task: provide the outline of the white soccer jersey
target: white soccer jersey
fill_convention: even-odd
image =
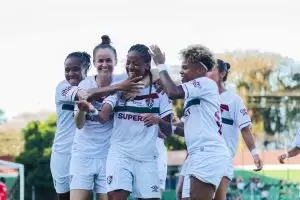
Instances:
[[[128,156],[137,160],[145,161],[152,160],[158,155],[157,152],[156,143],[158,135],[158,125],[154,125],[150,127],[146,127],[142,119],[142,115],[146,113],[150,113],[162,118],[172,113],[172,108],[171,103],[165,94],[156,93],[154,88],[152,85],[152,93],[149,99],[149,87],[142,89],[140,95],[135,97],[134,100],[125,102],[122,98],[122,93],[120,92],[114,95],[107,97],[103,102],[108,103],[114,108],[114,123],[113,132],[111,140],[111,152]]]
[[[200,150],[214,153],[217,155],[228,155],[229,153],[224,139],[221,132],[221,123],[220,102],[217,84],[212,80],[206,77],[201,77],[188,82],[181,85],[185,93],[184,112],[184,127],[185,139],[187,147],[189,153]]]
[[[166,147],[164,143],[164,139],[160,138],[157,138],[156,145],[156,146],[158,150],[158,152],[164,152],[166,149]]]
[[[244,127],[248,127],[251,126],[251,120],[248,114],[247,109],[244,104],[241,98],[236,94],[230,91],[224,91],[220,96],[221,101],[221,105],[222,127],[222,133],[224,137],[228,147],[230,151],[230,156],[234,157],[236,152],[240,130],[244,128]]]
[[[55,99],[56,104],[57,124],[56,131],[52,148],[55,151],[59,153],[70,154],[71,152],[71,148],[75,132],[74,115],[73,113],[74,109],[74,101],[78,88],[77,86],[71,86],[66,79],[65,81],[60,82],[56,88],[56,92]]]
[[[296,144],[294,145],[298,148],[300,148],[300,128],[298,128],[294,143]]]
[[[86,115],[86,120],[84,125],[82,129],[76,129],[76,133],[74,139],[72,153],[77,154],[88,156],[91,158],[106,158],[110,144],[110,139],[113,125],[113,121],[111,120],[103,124],[99,122],[97,116],[92,116]],[[96,76],[89,76],[84,80],[80,83],[78,87],[85,90],[93,88],[97,88],[98,86],[96,82]],[[94,107],[99,110],[101,109],[103,98],[96,101],[91,101]],[[115,76],[113,78],[112,84],[116,83]]]

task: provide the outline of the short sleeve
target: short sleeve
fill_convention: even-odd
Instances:
[[[210,95],[218,93],[218,89],[216,83],[209,79],[205,77],[201,77],[203,78],[198,78],[193,80],[186,83],[181,84],[182,89],[183,88],[185,95],[185,99],[194,98],[204,98],[209,96]]]
[[[116,93],[107,97],[103,100],[103,105],[106,103],[110,105],[111,105],[112,109],[114,109],[116,105],[118,98],[118,93]]]
[[[183,115],[180,119],[180,121],[184,123],[185,121],[185,117]]]
[[[76,95],[78,90],[78,87],[76,86],[72,86],[66,81],[62,81],[56,88],[56,103],[61,102],[74,102],[75,100]]]
[[[296,147],[299,148],[300,148],[300,128],[298,128],[295,140],[294,142]]]
[[[163,118],[168,115],[172,114],[172,101],[170,100],[169,99],[167,95],[165,94],[159,93],[159,95],[158,93],[160,102],[159,109],[160,107],[160,112],[159,114],[160,118]]]
[[[246,127],[250,127],[252,125],[250,115],[249,117],[247,109],[242,100],[240,97],[237,97],[236,109],[235,114],[235,121],[237,122],[237,126],[238,126],[240,130]]]

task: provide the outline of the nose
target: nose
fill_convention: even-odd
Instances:
[[[105,61],[101,64],[103,68],[104,67],[107,67],[108,65],[109,64]]]
[[[134,65],[133,64],[129,64],[128,67],[129,71],[130,70],[134,69]]]
[[[72,70],[71,69],[68,73],[68,76],[72,76],[71,77],[75,75],[76,75],[76,71]]]
[[[180,72],[180,75],[183,75],[184,73],[182,69]]]

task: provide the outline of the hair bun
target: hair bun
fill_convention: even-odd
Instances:
[[[111,41],[108,35],[104,35],[101,37],[102,41],[101,44],[110,45]]]
[[[227,62],[224,63],[226,64],[228,71],[230,69],[231,65]]]

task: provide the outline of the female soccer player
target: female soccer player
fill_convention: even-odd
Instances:
[[[127,100],[123,98],[125,95],[119,92],[106,98],[101,111],[98,116],[103,121],[107,121],[113,109],[114,111],[114,124],[110,148],[107,160],[107,183],[109,199],[116,200],[126,200],[131,192],[134,198],[145,199],[159,199],[161,195],[160,193],[157,160],[158,153],[157,152],[156,143],[159,128],[166,135],[171,134],[171,126],[163,121],[170,123],[171,119],[172,108],[166,95],[165,94],[157,93],[152,83],[152,76],[150,70],[151,55],[149,53],[149,48],[144,45],[138,44],[133,46],[129,49],[127,57],[126,70],[130,79],[142,76],[143,78],[149,75],[150,81],[149,86],[143,88],[137,96],[133,99]],[[90,104],[89,111],[95,110]]]
[[[287,154],[283,154],[278,157],[279,162],[282,164],[284,164],[285,159],[288,158],[298,156],[296,155],[300,154],[300,128],[298,128],[297,133],[295,140],[295,147],[290,150],[289,150]]]
[[[87,114],[81,104],[79,102],[77,110],[75,107],[75,123],[77,128],[72,148],[72,154],[70,170],[71,178],[70,188],[71,190],[71,200],[87,200],[89,197],[91,189],[98,194],[98,199],[104,199],[106,196],[106,160],[110,142],[111,133],[113,125],[113,121],[109,119],[106,123],[102,123],[91,113]],[[102,107],[103,95],[116,91],[124,89],[124,84],[113,85],[109,86],[113,83],[120,82],[113,75],[113,70],[117,62],[117,54],[115,48],[110,45],[110,40],[108,36],[102,36],[102,43],[96,46],[93,51],[93,61],[98,73],[96,76],[89,76],[79,84],[79,88],[86,90],[94,90],[96,93],[91,94],[88,98],[96,109],[95,111],[99,110]]]
[[[78,94],[78,84],[85,78],[88,71],[90,67],[90,55],[84,52],[73,52],[67,56],[64,63],[65,67],[65,80],[59,83],[56,89],[56,93],[55,100],[56,104],[57,122],[57,126],[54,140],[52,150],[50,165],[52,175],[55,189],[58,195],[58,200],[70,200],[69,170],[71,155],[71,147],[73,140],[75,132],[75,127],[73,115],[74,107],[74,103],[77,98],[76,94]]]
[[[230,151],[231,158],[234,159],[235,154],[237,150],[238,139],[241,131],[244,140],[247,146],[253,157],[256,167],[255,171],[259,171],[262,169],[263,165],[256,148],[251,129],[251,120],[247,112],[247,110],[241,98],[236,94],[225,89],[224,84],[226,82],[230,67],[230,63],[226,63],[222,60],[218,59],[217,62],[217,67],[210,71],[206,75],[217,83],[220,95],[221,104],[222,128],[222,134]],[[217,190],[214,199],[217,200],[225,200],[227,191],[229,184],[233,177],[234,170],[232,161],[227,169]],[[183,186],[182,197],[187,199],[189,196],[189,190],[188,177],[185,177]]]
[[[183,84],[177,86],[171,79],[164,64],[165,58],[158,46],[154,45],[151,48],[152,57],[159,70],[160,80],[164,90],[170,99],[185,99],[184,108],[184,127],[185,139],[188,149],[190,164],[188,165],[187,174],[190,178],[191,189],[190,192],[191,199],[204,200],[209,200],[213,199],[214,194],[226,170],[224,167],[229,165],[230,159],[229,152],[221,132],[221,125],[220,106],[218,88],[214,81],[206,77],[206,73],[212,69],[215,65],[216,61],[214,56],[209,49],[201,45],[193,45],[181,51],[182,60],[182,66],[181,75]],[[175,132],[178,131],[176,127]]]

